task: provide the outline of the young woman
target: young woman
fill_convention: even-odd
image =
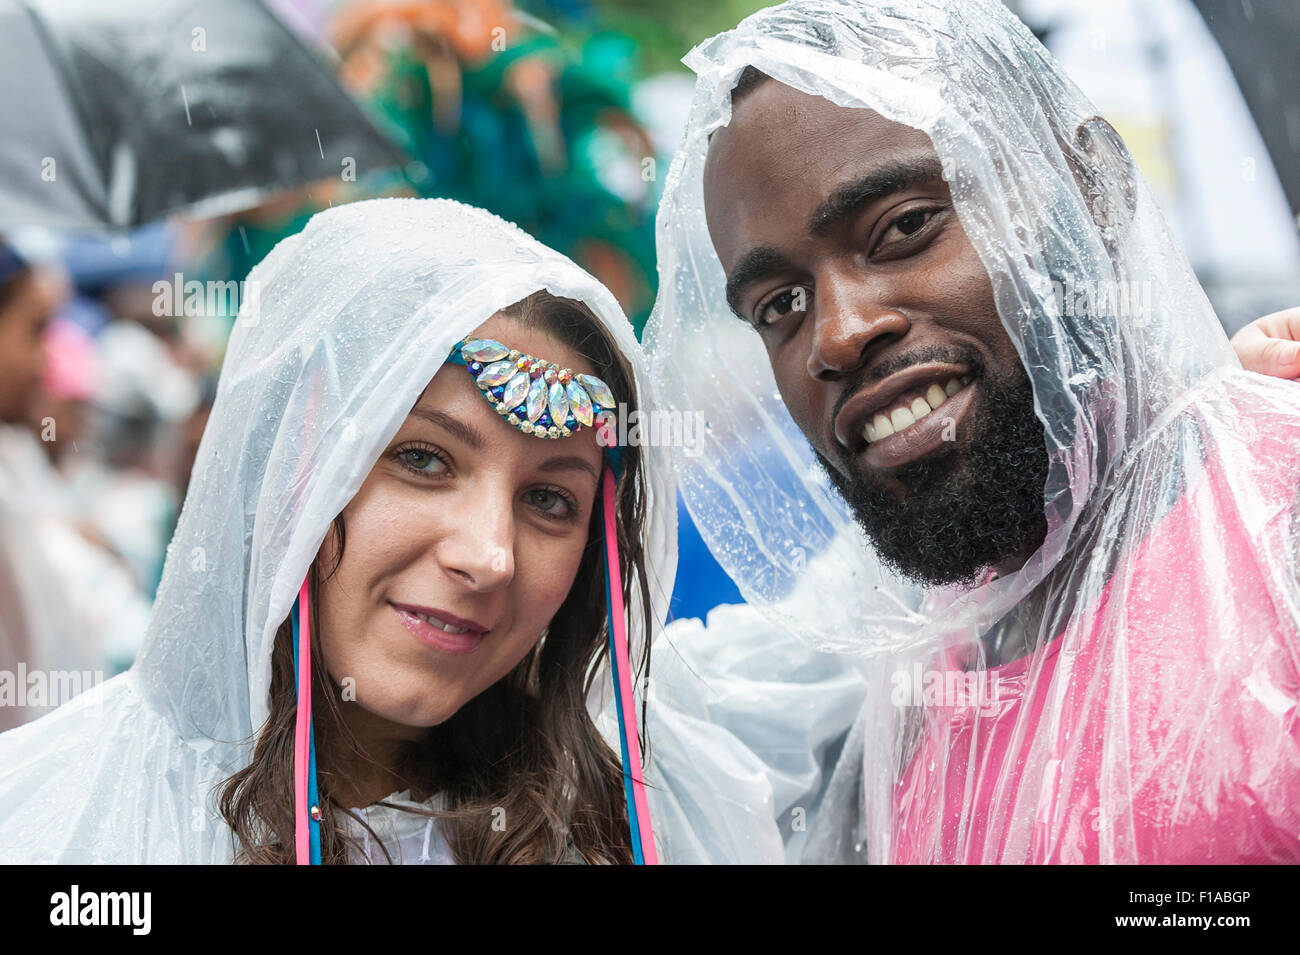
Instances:
[[[472,332],[463,348],[474,364],[443,363],[376,461],[358,491],[334,521],[309,575],[313,614],[312,719],[316,736],[320,857],[343,862],[359,847],[366,858],[453,859],[463,862],[632,862],[620,758],[599,736],[584,704],[594,666],[607,656],[601,481],[607,462],[591,407],[565,413],[575,429],[557,441],[552,387],[559,400],[593,401],[581,381],[606,400],[616,392],[633,400],[630,374],[608,332],[584,304],[540,290],[495,314]],[[241,861],[293,862],[293,806],[292,751],[297,713],[292,620],[284,621],[272,647],[271,711],[250,763],[222,786],[221,815],[238,837]],[[624,492],[615,505],[616,523],[639,529],[647,495],[638,448],[623,451]],[[400,825],[392,812],[353,813],[398,792],[418,847],[374,831],[375,823]],[[634,534],[624,550],[629,585],[646,601],[645,557]],[[525,409],[514,428],[496,410],[502,396]],[[519,367],[534,355],[556,367]],[[484,392],[475,379],[501,379]],[[435,811],[447,840],[435,839]],[[537,425],[525,408],[531,392]]]
[[[446,201],[402,199],[360,203],[325,211],[275,249],[251,275],[144,646],[134,668],[45,717],[0,737],[0,859],[25,861],[266,863],[433,862],[653,862],[660,858],[752,858],[750,847],[770,844],[765,790],[736,798],[758,773],[705,723],[674,713],[663,723],[663,759],[648,788],[643,783],[634,678],[647,674],[650,625],[661,623],[674,572],[675,485],[656,448],[608,446],[618,417],[651,408],[634,333],[608,292],[569,261],[489,214]]]

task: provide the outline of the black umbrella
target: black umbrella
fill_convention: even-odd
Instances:
[[[271,193],[330,177],[349,180],[405,160],[340,87],[325,64],[257,0],[0,0],[0,229],[33,224],[68,230],[122,228],[141,224],[184,210],[201,217],[220,215],[258,204]]]

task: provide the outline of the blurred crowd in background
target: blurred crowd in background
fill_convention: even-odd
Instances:
[[[578,261],[612,290],[640,331],[655,299],[654,224],[657,201],[692,96],[693,78],[678,61],[688,48],[765,4],[749,0],[699,4],[685,0],[549,0],[512,4],[505,0],[267,0],[273,14],[319,61],[403,157],[397,165],[300,184],[213,219],[184,214],[100,234],[42,228],[39,222],[5,227],[0,269],[0,671],[26,665],[115,673],[129,666],[142,638],[238,307],[237,297],[187,293],[191,281],[203,290],[241,280],[274,245],[329,205],[380,195],[446,197],[488,208]],[[1249,84],[1192,0],[1020,0],[1010,4],[1127,140],[1230,332],[1260,314],[1300,303],[1295,171],[1269,159],[1273,124],[1260,118],[1261,88],[1296,89],[1263,62]],[[741,596],[707,553],[684,512],[675,616],[697,616]],[[1279,133],[1300,147],[1300,109],[1282,102]],[[0,706],[0,730],[33,714]]]

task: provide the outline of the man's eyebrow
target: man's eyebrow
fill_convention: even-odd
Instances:
[[[793,267],[789,260],[771,247],[757,247],[745,253],[727,279],[726,286],[726,298],[733,312],[740,318],[748,322],[748,318],[740,313],[739,300],[745,288],[749,285],[773,275],[792,271]]]
[[[551,458],[539,465],[537,471],[547,473],[560,471],[581,470],[586,472],[595,480],[600,480],[596,470],[589,461],[581,457],[575,456],[560,456]]]
[[[468,424],[442,411],[417,406],[411,410],[410,415],[422,418],[442,428],[474,449],[481,449],[485,443],[479,431]]]
[[[840,185],[819,205],[810,218],[807,225],[808,234],[815,237],[823,237],[837,230],[845,221],[864,207],[880,199],[927,181],[943,178],[942,166],[937,156],[932,155],[901,160],[874,170]]]

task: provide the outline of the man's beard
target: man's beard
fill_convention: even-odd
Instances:
[[[966,440],[890,470],[890,476],[907,490],[901,500],[872,474],[844,475],[819,453],[818,460],[848,504],[885,564],[901,575],[928,586],[977,583],[987,569],[1009,559],[1027,557],[1041,542],[1046,532],[1043,498],[1048,462],[1042,426],[1034,411],[1032,384],[1022,371],[1017,381],[998,381],[981,375],[975,378],[978,405],[971,410],[978,416]]]

